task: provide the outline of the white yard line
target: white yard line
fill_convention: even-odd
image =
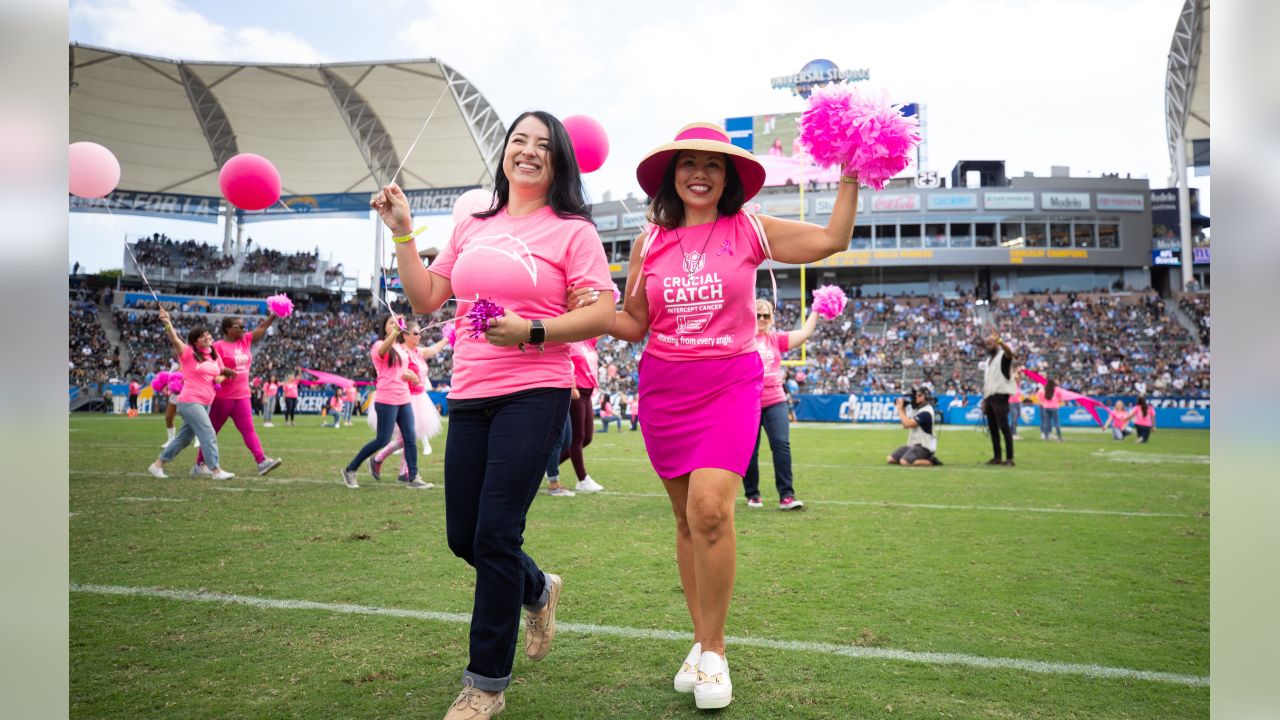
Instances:
[[[868,659],[896,661],[935,665],[953,665],[996,670],[1010,670],[1052,675],[1077,676],[1099,679],[1136,680],[1195,687],[1209,687],[1209,677],[1088,664],[1054,662],[1012,658],[988,657],[958,653],[917,652],[906,650],[849,646],[825,643],[726,636],[727,645]],[[471,617],[465,614],[248,596],[199,591],[190,591],[88,584],[71,584],[70,591],[80,593],[153,598],[187,602],[229,603],[270,610],[308,610],[359,615],[385,616],[468,625]],[[685,632],[577,623],[557,622],[557,629],[564,632],[652,640],[689,642],[689,633]]]

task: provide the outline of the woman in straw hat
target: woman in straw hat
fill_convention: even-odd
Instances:
[[[741,207],[763,187],[766,171],[753,155],[733,145],[720,126],[698,123],[683,127],[674,140],[651,151],[637,166],[637,179],[651,199],[648,215],[651,225],[634,243],[623,310],[617,314],[612,335],[635,343],[650,337],[639,366],[639,398],[646,409],[642,432],[649,457],[670,498],[676,520],[676,552],[681,582],[694,628],[694,644],[674,680],[675,690],[693,693],[698,708],[721,708],[732,700],[732,688],[725,656],[725,627],[735,574],[736,544],[733,520],[735,494],[749,463],[760,423],[763,365],[756,348],[755,281],[757,268],[768,258],[787,263],[811,263],[848,248],[855,219],[858,186],[856,178],[844,176],[827,227],[744,213]]]

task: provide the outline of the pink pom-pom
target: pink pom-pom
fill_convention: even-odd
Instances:
[[[167,385],[169,380],[167,372],[159,372],[153,379],[150,384],[153,392],[158,393],[162,392]]]
[[[825,320],[831,320],[840,315],[843,311],[847,303],[847,296],[839,286],[831,285],[825,285],[813,291],[812,310]]]
[[[457,336],[455,321],[448,321],[442,328],[443,338],[446,340],[450,347],[452,347],[456,344]]]
[[[489,328],[492,320],[502,317],[505,311],[503,307],[487,299],[479,299],[473,303],[471,309],[467,312],[466,317],[470,322],[471,328],[469,338],[476,339],[482,337]]]
[[[180,394],[183,388],[184,382],[182,377],[179,375],[171,378],[168,385],[168,391],[172,394]]]
[[[286,295],[282,293],[266,298],[266,302],[270,311],[277,316],[281,318],[287,317],[293,312],[294,306],[290,298]]]
[[[819,166],[827,168],[843,163],[846,176],[856,174],[861,184],[880,191],[890,179],[907,167],[911,156],[920,141],[917,118],[905,116],[889,103],[887,92],[882,92],[879,99],[863,95],[858,89],[843,83],[833,83],[813,91],[809,103],[800,120],[799,140]]]

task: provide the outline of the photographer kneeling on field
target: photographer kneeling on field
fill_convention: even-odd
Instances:
[[[887,463],[896,465],[925,467],[943,464],[936,455],[937,439],[934,433],[935,413],[929,399],[927,390],[923,388],[914,388],[908,396],[898,398],[895,405],[901,424],[909,430],[907,445],[900,447],[887,457]],[[906,405],[910,401],[912,414],[906,413]]]

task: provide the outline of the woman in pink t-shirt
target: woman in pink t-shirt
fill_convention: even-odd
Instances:
[[[280,386],[276,376],[272,375],[264,385],[262,398],[264,427],[274,427],[273,418],[276,408]]]
[[[427,393],[432,389],[427,373],[427,360],[440,352],[447,344],[447,339],[442,339],[430,346],[424,348],[420,346],[421,331],[416,323],[410,323],[409,329],[404,335],[404,347],[408,356],[408,368],[417,378],[417,382],[410,382],[410,402],[413,414],[416,438],[422,448],[424,457],[433,453],[428,440],[439,434],[443,427],[441,418]],[[376,453],[369,460],[370,473],[376,479],[380,479],[381,466],[385,459],[405,445],[400,430],[396,426],[391,442]],[[409,482],[409,466],[402,454],[398,478],[404,482]],[[376,408],[369,413],[369,422],[376,432]]]
[[[411,489],[429,489],[435,486],[418,478],[415,420],[411,403],[410,385],[420,384],[420,377],[410,366],[410,355],[404,344],[406,335],[420,332],[417,322],[408,321],[404,330],[400,326],[400,318],[389,316],[382,323],[382,339],[372,343],[370,354],[376,373],[374,407],[370,414],[376,419],[376,437],[364,445],[342,471],[343,483],[350,488],[360,488],[355,473],[363,463],[392,441],[394,430],[398,427],[404,442],[404,457],[408,465],[408,475],[401,480]],[[374,479],[380,479],[375,468]]]
[[[768,300],[756,300],[756,338],[757,348],[764,366],[764,383],[761,398],[761,425],[768,438],[771,449],[776,488],[779,496],[779,510],[801,510],[805,504],[794,496],[791,455],[789,439],[789,407],[783,386],[782,355],[807,341],[816,330],[819,316],[813,311],[800,329],[787,332],[773,332],[774,308]],[[743,482],[749,508],[763,508],[759,487],[758,451],[760,431],[758,427],[756,440]]]
[[[286,426],[294,426],[295,422],[296,410],[299,398],[299,380],[295,374],[291,373],[282,384],[283,394],[285,401],[285,414]]]
[[[590,493],[602,491],[604,487],[590,477],[585,466],[584,449],[591,444],[594,433],[594,414],[591,397],[598,386],[599,356],[596,348],[598,339],[591,338],[584,341],[571,343],[570,350],[576,396],[572,398],[569,411],[570,435],[559,456],[557,466],[571,459],[577,479],[574,491]]]
[[[1041,419],[1041,438],[1047,442],[1050,438],[1050,433],[1056,430],[1056,437],[1059,442],[1063,442],[1060,420],[1060,409],[1064,399],[1063,392],[1052,378],[1046,380],[1046,384],[1036,392],[1036,402],[1040,405]]]
[[[235,475],[220,468],[217,440],[209,415],[209,408],[215,397],[215,383],[236,378],[236,371],[224,367],[222,359],[213,347],[212,336],[206,327],[197,325],[189,331],[186,342],[178,335],[166,310],[160,309],[158,314],[181,367],[183,378],[183,387],[177,399],[178,412],[185,422],[173,439],[167,443],[161,454],[147,469],[156,478],[168,478],[163,466],[172,460],[196,438],[200,437],[201,449],[206,455],[212,479],[227,480]]]
[[[391,231],[405,292],[417,313],[435,312],[451,295],[458,298],[457,316],[466,316],[477,299],[487,299],[506,309],[481,336],[459,329],[455,346],[444,473],[447,535],[450,549],[476,569],[475,599],[472,614],[469,661],[456,705],[501,707],[511,676],[519,606],[526,610],[525,655],[534,660],[545,657],[555,633],[555,610],[563,583],[558,576],[543,572],[522,548],[525,517],[564,426],[573,378],[567,343],[601,335],[609,330],[613,319],[611,303],[566,308],[568,287],[613,288],[602,244],[592,222],[571,140],[562,123],[549,113],[537,111],[522,113],[507,130],[495,179],[493,203],[489,209],[463,218],[429,269],[424,268],[415,243],[410,207],[402,191],[392,183],[371,202]]]
[[[649,338],[639,366],[638,393],[646,408],[641,430],[649,457],[669,496],[676,519],[676,552],[680,577],[694,628],[694,645],[673,682],[678,691],[693,692],[697,708],[723,708],[733,698],[723,643],[736,566],[736,544],[733,523],[734,497],[749,464],[760,423],[763,364],[757,349],[754,305],[756,271],[766,258],[788,263],[811,263],[848,248],[854,223],[858,191],[855,177],[843,177],[827,227],[744,213],[742,205],[762,188],[766,172],[755,156],[734,146],[720,126],[697,123],[684,127],[672,142],[652,150],[636,168],[641,187],[652,199],[648,216],[653,225],[634,240],[624,307],[611,334],[634,343]]]
[[[1113,438],[1119,441],[1123,441],[1125,437],[1134,432],[1129,426],[1132,413],[1127,411],[1123,401],[1117,400],[1113,408],[1110,412],[1106,426],[1110,428],[1113,434]]]
[[[1139,396],[1131,416],[1133,420],[1138,437],[1137,444],[1144,444],[1149,442],[1151,433],[1155,426],[1155,409],[1148,404],[1145,396]]]
[[[228,418],[232,420],[257,466],[258,475],[264,476],[280,465],[283,460],[266,456],[263,450],[254,425],[251,398],[250,383],[253,344],[260,342],[275,319],[275,315],[270,313],[250,332],[246,333],[243,316],[233,315],[225,316],[221,323],[222,340],[214,342],[214,348],[227,365],[235,370],[236,376],[216,389],[216,395],[210,409],[210,419],[215,432],[219,433]],[[206,476],[209,472],[202,453],[198,453],[192,474]]]

